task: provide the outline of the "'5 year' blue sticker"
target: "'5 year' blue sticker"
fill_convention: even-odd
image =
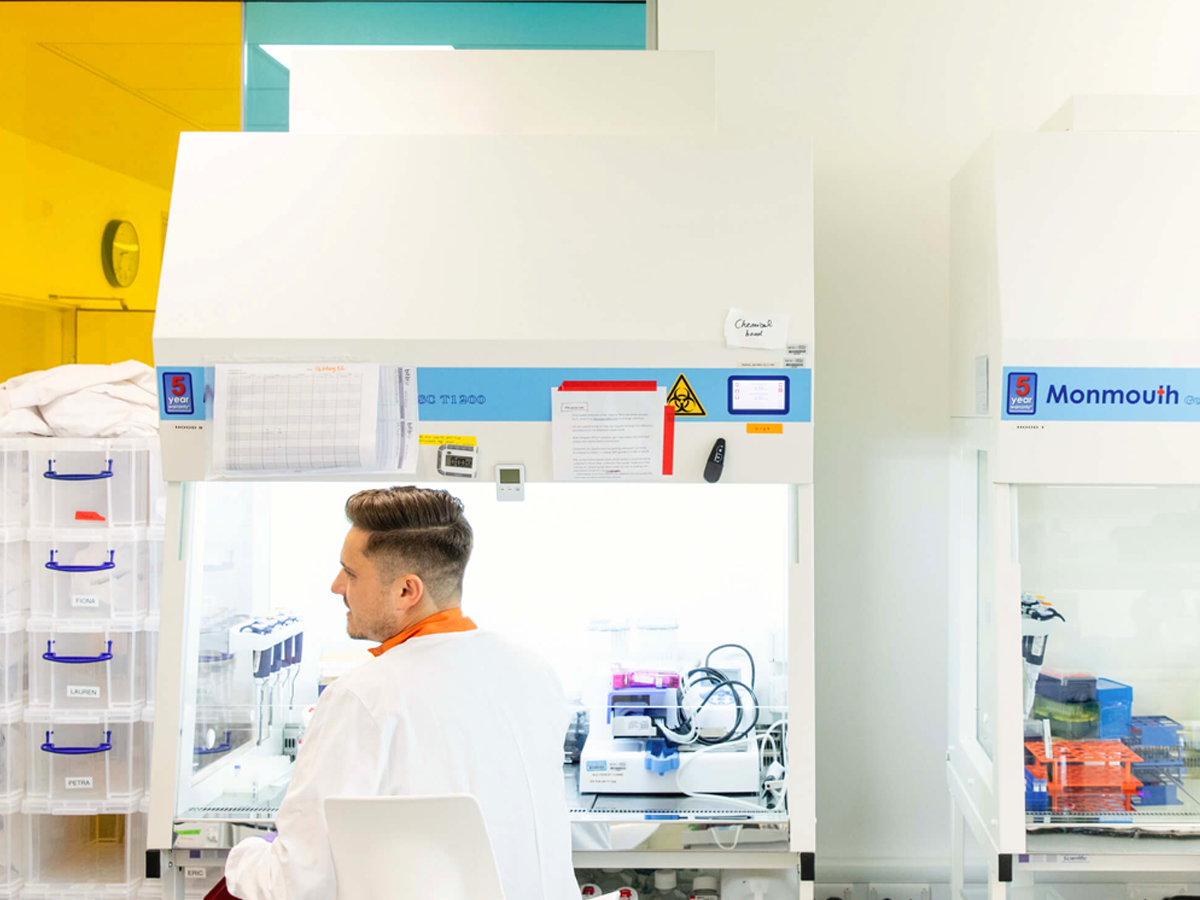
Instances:
[[[1037,374],[1032,372],[1013,372],[1008,373],[1007,396],[1007,415],[1032,415],[1036,414],[1037,398]]]
[[[191,372],[182,372],[162,371],[162,395],[164,399],[164,414],[171,415],[190,416],[195,412],[192,377]]]

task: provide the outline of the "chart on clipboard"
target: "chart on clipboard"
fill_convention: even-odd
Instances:
[[[215,473],[245,476],[308,473],[415,472],[418,442],[418,402],[415,367],[366,363],[272,363],[215,366],[212,467]]]

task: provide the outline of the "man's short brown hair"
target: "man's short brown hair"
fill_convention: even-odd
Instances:
[[[361,491],[351,496],[345,504],[346,516],[352,525],[369,533],[365,554],[374,561],[382,583],[389,584],[399,575],[411,573],[421,578],[435,603],[440,607],[448,606],[461,598],[464,572],[473,548],[473,532],[465,517],[462,501],[445,491],[405,486]]]

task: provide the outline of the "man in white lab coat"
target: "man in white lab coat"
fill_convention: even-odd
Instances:
[[[345,601],[349,636],[381,642],[374,659],[340,678],[324,691],[303,742],[276,824],[278,835],[273,842],[256,837],[242,842],[231,852],[226,869],[227,895],[244,900],[335,900],[338,890],[322,805],[327,797],[468,793],[478,798],[506,895],[511,900],[566,900],[579,897],[573,871],[561,762],[568,711],[558,679],[548,665],[498,635],[479,630],[460,610],[463,576],[474,540],[460,501],[445,492],[407,487],[362,491],[348,499],[345,512],[351,524],[332,591]]]

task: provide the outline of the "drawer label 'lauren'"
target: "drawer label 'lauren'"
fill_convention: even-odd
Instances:
[[[91,685],[67,685],[66,692],[68,698],[89,699],[100,699],[100,687]]]

